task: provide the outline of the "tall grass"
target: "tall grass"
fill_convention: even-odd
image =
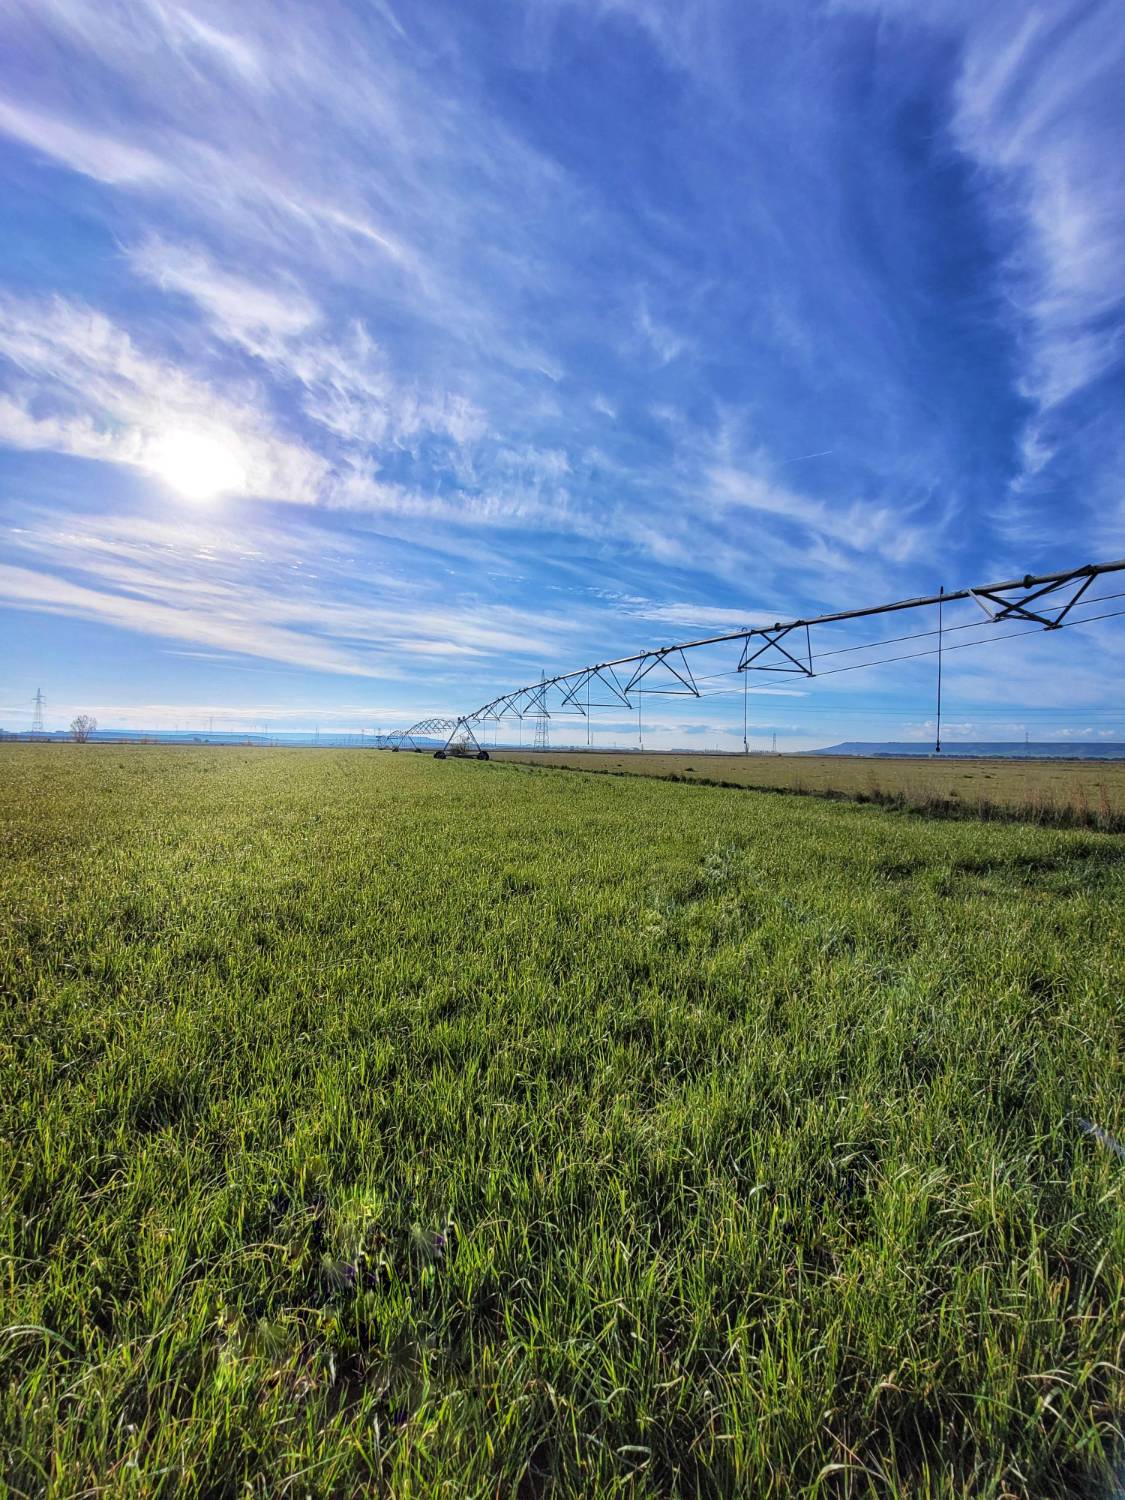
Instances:
[[[1123,849],[1093,832],[895,817],[877,807],[357,752],[52,748],[4,747],[0,1079],[4,1314],[0,1331],[0,1463],[12,1495],[1089,1495],[1103,1494],[1123,1412],[1122,1162],[1078,1121],[1125,1137],[1121,1081]]]
[[[819,793],[826,796],[854,797],[857,802],[869,801],[888,808],[939,818],[974,818],[979,820],[1026,823],[1052,828],[1091,829],[1108,833],[1125,833],[1125,811],[1112,806],[1104,783],[1099,786],[1097,803],[1092,806],[1085,786],[1078,785],[1060,795],[1052,791],[1034,787],[1022,795],[999,799],[979,794],[970,799],[949,796],[935,789],[904,790],[875,787],[868,791]]]

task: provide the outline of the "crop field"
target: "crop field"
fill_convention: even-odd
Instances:
[[[546,752],[499,750],[491,753],[497,758],[576,769],[815,794],[837,794],[858,799],[895,801],[950,812],[1018,812],[1029,821],[1060,822],[1125,831],[1125,761],[872,757],[848,756],[761,755],[566,751]]]
[[[1121,1067],[1125,985],[1125,842],[1112,833],[924,817],[883,807],[543,769],[368,752],[27,746],[0,747],[0,1134],[0,1491],[16,1496],[943,1496],[1110,1496],[1125,1416],[1125,1103]]]

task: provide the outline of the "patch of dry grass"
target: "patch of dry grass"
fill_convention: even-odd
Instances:
[[[579,751],[537,752],[496,750],[492,757],[566,769],[650,777],[730,788],[777,791],[867,802],[938,817],[1020,821],[1055,827],[1090,828],[1110,832],[1125,832],[1125,762],[865,757],[659,754]]]

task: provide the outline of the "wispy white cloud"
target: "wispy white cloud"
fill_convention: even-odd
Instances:
[[[624,605],[629,614],[682,629],[695,629],[718,632],[734,632],[757,624],[766,623],[768,618],[777,618],[755,610],[735,611],[715,608],[706,604],[695,604],[687,602],[661,602],[638,600]]]
[[[646,300],[642,297],[637,313],[636,326],[639,333],[655,354],[662,365],[667,365],[684,353],[689,346],[688,340],[676,332],[666,323],[653,316]]]
[[[1094,5],[1082,12],[1042,9],[1025,10],[1014,25],[1001,9],[977,11],[969,23],[954,126],[963,148],[989,169],[1005,175],[1010,186],[995,200],[1009,215],[1022,215],[1027,228],[1010,255],[1010,292],[1031,325],[1031,362],[1025,378],[1028,393],[1044,407],[1052,406],[1085,387],[1121,358],[1120,324],[1102,322],[1125,301],[1120,267],[1125,250],[1125,186],[1117,169],[1119,121],[1110,103],[1118,93],[1125,43],[1114,6]]]
[[[150,13],[176,45],[189,53],[194,51],[206,62],[215,61],[230,72],[259,89],[269,88],[269,71],[266,59],[242,38],[207,22],[181,4],[168,4],[161,0],[146,0]]]
[[[408,674],[403,658],[433,658],[446,663],[484,660],[516,652],[552,656],[575,627],[567,618],[550,619],[506,606],[454,602],[382,572],[365,557],[348,558],[332,533],[294,534],[269,528],[106,515],[65,521],[40,512],[9,533],[9,552],[22,563],[0,569],[0,599],[24,609],[95,620],[155,637],[335,674],[390,678]]]
[[[312,149],[285,151],[263,127],[263,93],[269,93],[271,107],[303,116],[316,83],[327,84],[322,33],[312,26],[302,38],[297,18],[290,17],[292,44],[281,52],[255,29],[255,19],[273,29],[278,19],[243,10],[238,34],[198,13],[208,8],[148,0],[135,5],[109,0],[95,10],[71,0],[38,0],[34,6],[17,6],[9,36],[32,52],[42,44],[64,48],[85,79],[81,92],[60,86],[68,73],[63,68],[54,88],[22,80],[40,98],[9,99],[10,121],[0,117],[0,127],[53,156],[62,166],[117,187],[193,204],[197,217],[268,246],[290,239],[305,248],[348,254],[348,241],[375,247],[391,259],[403,259],[403,248],[375,219],[358,178],[341,160],[336,175],[323,173]],[[360,97],[340,69],[326,97],[340,101],[347,92],[365,116],[376,114],[377,83],[372,78]],[[124,142],[114,125],[124,96],[145,122],[145,149]]]
[[[920,555],[933,530],[928,526],[913,524],[901,509],[855,501],[845,506],[838,503],[831,506],[764,478],[761,474],[726,466],[717,466],[708,473],[710,492],[716,501],[801,527],[824,542],[835,543],[851,550],[881,556],[893,562],[903,562]],[[827,547],[821,554],[826,563],[832,554]],[[836,554],[842,563],[844,554]]]
[[[234,455],[242,493],[292,501],[313,502],[329,471],[323,458],[274,432],[260,407],[249,399],[225,396],[166,360],[142,353],[127,333],[97,311],[58,297],[38,303],[9,298],[0,302],[0,355],[28,380],[27,390],[6,397],[0,409],[0,441],[22,448],[47,448],[85,458],[109,459],[161,474],[168,435],[189,434]],[[48,402],[53,409],[40,416],[39,411]]]
[[[960,51],[949,127],[958,146],[987,176],[987,208],[1005,243],[1003,294],[1022,353],[1019,389],[1037,408],[1022,442],[1022,478],[1038,474],[1056,450],[1044,414],[1091,386],[1120,362],[1125,351],[1120,327],[1125,294],[1120,268],[1125,254],[1125,182],[1119,169],[1121,69],[1125,63],[1125,37],[1115,5],[1055,6],[984,5],[961,0],[939,11],[916,0],[837,0],[838,8],[872,11],[906,27],[936,28],[955,39]]]
[[[102,128],[124,91],[163,172],[135,191],[191,203],[196,230],[189,242],[145,232],[127,255],[134,273],[199,309],[212,336],[256,360],[269,382],[294,386],[320,474],[308,491],[337,507],[550,530],[603,541],[613,538],[665,566],[731,569],[729,542],[707,535],[705,518],[682,517],[683,496],[699,492],[700,472],[692,460],[693,424],[673,400],[648,403],[669,417],[663,442],[686,451],[618,459],[619,493],[608,499],[582,492],[581,422],[620,411],[596,385],[584,398],[581,421],[572,402],[555,410],[528,386],[530,370],[559,385],[568,364],[533,335],[523,309],[574,307],[588,320],[590,284],[568,270],[566,220],[573,219],[599,243],[616,224],[634,264],[658,266],[647,246],[546,153],[532,148],[482,103],[472,69],[462,71],[456,89],[436,90],[424,45],[398,28],[373,48],[370,31],[342,13],[309,25],[291,15],[284,56],[271,49],[269,13],[250,4],[234,18],[197,4],[176,7],[153,0],[136,14],[109,1],[96,22],[75,0],[43,0],[33,21],[104,70],[105,80],[78,99],[47,89],[56,117]],[[695,341],[666,310],[683,304],[659,278],[636,280],[602,334],[659,373],[681,363]],[[362,286],[365,306],[408,307],[417,338],[399,336],[395,359],[372,316],[339,318],[338,285]],[[879,520],[870,523],[892,561],[910,556],[908,529],[893,538]],[[552,472],[510,463],[511,452],[562,453]],[[285,118],[285,153],[261,127],[264,91],[271,117]],[[433,349],[428,371],[407,367],[402,348]],[[783,564],[788,543],[763,536],[758,548]],[[654,459],[675,482],[655,485],[639,466]],[[404,472],[397,455],[419,455],[428,447],[421,473]],[[364,56],[362,90],[340,56]],[[549,442],[529,431],[537,416],[564,439]],[[481,238],[488,225],[502,222],[504,235]],[[310,273],[318,277],[316,297],[305,290]]]
[[[153,184],[167,176],[162,161],[141,147],[54,116],[0,98],[0,132],[16,138],[51,160],[102,183],[113,185]]]
[[[241,344],[254,354],[270,354],[279,345],[303,333],[320,320],[320,309],[291,278],[278,277],[272,286],[220,267],[201,250],[151,235],[131,250],[128,257],[135,272],[163,289],[188,297],[201,309],[222,337]]]
[[[271,285],[218,266],[202,249],[149,238],[130,254],[135,272],[163,289],[189,297],[205,316],[214,336],[245,351],[267,366],[272,376],[301,386],[304,412],[337,438],[366,447],[406,446],[431,433],[464,448],[481,438],[488,429],[484,416],[467,397],[446,391],[429,391],[396,379],[387,356],[356,317],[335,335],[325,328],[322,311],[291,275],[275,277]]]
[[[134,467],[162,478],[167,476],[171,449],[189,459],[193,446],[228,456],[232,481],[223,487],[237,495],[486,527],[542,525],[556,531],[597,534],[603,524],[571,502],[566,486],[571,462],[564,450],[530,446],[493,448],[488,484],[475,483],[473,447],[489,435],[482,414],[462,398],[397,387],[362,325],[354,322],[343,342],[320,336],[315,306],[297,292],[292,306],[278,293],[222,272],[200,255],[151,249],[145,251],[145,273],[162,268],[173,284],[207,310],[213,333],[249,351],[297,387],[305,414],[325,432],[318,447],[280,435],[265,394],[255,381],[206,381],[168,360],[143,351],[128,333],[98,311],[65,299],[0,301],[0,356],[16,373],[10,394],[0,396],[0,442],[25,450],[41,449]],[[379,456],[435,438],[450,444],[447,462],[455,482],[444,490],[390,479],[381,472]]]
[[[86,458],[131,463],[138,462],[141,448],[108,427],[100,427],[89,414],[37,416],[31,409],[10,396],[0,394],[0,444],[27,451],[46,450]]]
[[[147,635],[214,646],[228,653],[242,653],[326,672],[378,676],[374,663],[364,661],[360,655],[329,645],[313,637],[247,617],[245,613],[202,611],[74,583],[47,572],[0,564],[0,597],[8,604],[41,612],[97,621]]]

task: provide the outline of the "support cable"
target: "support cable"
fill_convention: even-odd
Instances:
[[[834,649],[818,653],[818,661],[839,655],[878,649],[884,646],[931,638],[939,635],[936,628]],[[944,635],[967,630],[990,630],[989,622],[982,620],[973,620],[944,628]],[[1084,600],[1078,608],[1084,609],[1101,602],[1108,602],[1125,597],[1125,590]],[[696,680],[701,683],[742,674],[736,666],[718,672],[699,676]],[[1009,638],[1005,636],[988,635],[980,638],[979,644],[987,644],[992,640]],[[1069,621],[1057,628],[1068,628],[1071,624],[1084,622],[1085,618],[1079,621]],[[881,665],[881,660],[869,663],[859,663],[860,667]],[[1039,631],[1024,631],[1017,634],[1037,634]],[[892,661],[908,658],[895,657],[885,659]],[[830,673],[818,671],[817,676],[830,675]],[[1093,616],[1093,620],[1112,616]]]
[[[816,674],[820,677],[873,668],[902,661],[918,659],[936,655],[937,651],[933,649],[901,654],[897,656],[835,668]],[[943,650],[961,650],[987,646],[1004,641],[1030,635],[1042,634],[1041,626],[1032,629],[1013,631],[947,646]],[[1060,631],[1112,618],[1125,617],[1125,608],[1081,619],[1069,620],[1057,627]],[[738,690],[733,687],[701,691],[700,698],[728,697]],[[715,675],[733,676],[735,668],[726,673]],[[1086,710],[1090,714],[1098,710]],[[928,635],[937,632],[924,632]]]
[[[817,673],[819,677],[866,669],[897,662],[935,655],[936,649],[908,653],[868,663],[861,663],[830,669],[826,672]],[[963,650],[1029,635],[1041,635],[1042,626],[1026,630],[1013,631],[972,641],[957,643],[943,649],[950,650]],[[1069,620],[1058,626],[1059,631],[1107,619],[1125,616],[1125,610],[1117,610],[1077,620]]]

